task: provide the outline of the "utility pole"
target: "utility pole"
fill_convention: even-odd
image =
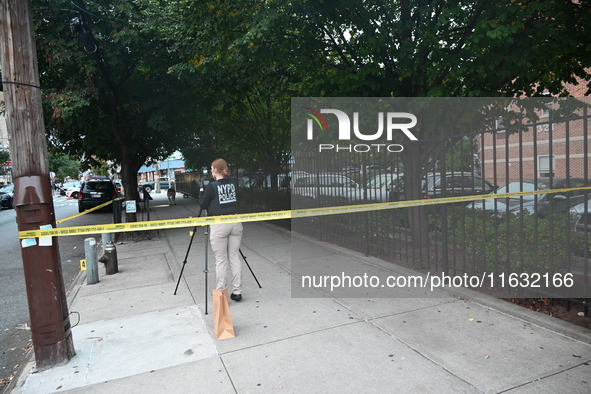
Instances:
[[[0,34],[2,78],[5,99],[7,128],[9,133],[15,190],[14,201],[18,231],[36,230],[45,225],[56,227],[43,116],[32,15],[31,0],[2,0],[0,7]],[[21,242],[21,248],[37,370],[41,370],[65,363],[75,355],[62,274],[57,237],[51,237],[51,242],[42,242],[36,238]]]

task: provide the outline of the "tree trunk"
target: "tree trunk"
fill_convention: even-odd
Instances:
[[[139,201],[138,185],[137,178],[137,173],[140,167],[134,165],[131,159],[127,154],[125,149],[121,149],[120,156],[121,154],[121,173],[125,196],[125,201]],[[136,222],[137,218],[136,213],[126,213],[126,222]]]

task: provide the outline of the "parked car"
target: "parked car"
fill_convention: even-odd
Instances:
[[[449,172],[445,174],[445,185],[443,185],[444,179],[440,173],[429,173],[422,179],[422,198],[428,199],[433,198],[454,197],[487,194],[489,194],[497,189],[496,185],[477,175],[466,172]],[[404,176],[400,176],[399,179],[392,189],[389,196],[389,201],[398,201],[405,200],[405,187]]]
[[[324,174],[306,176],[298,178],[294,183],[292,191],[292,195],[312,199],[326,200],[331,198],[335,198],[340,200],[349,202],[363,199],[363,189],[353,180],[343,175],[338,174],[322,173]]]
[[[0,203],[1,201],[0,209],[9,208],[14,208],[14,203],[13,205],[14,197],[14,186],[13,184],[10,184],[6,185],[0,186]]]
[[[342,173],[347,175],[356,174],[360,172],[360,170],[359,166],[350,165],[350,166],[343,167],[341,170]]]
[[[572,207],[569,212],[576,220],[575,225],[575,230],[579,232],[584,232],[587,226],[587,232],[591,235],[591,199],[580,203]]]
[[[546,193],[496,199],[496,204],[494,199],[487,199],[475,203],[473,208],[482,209],[490,213],[499,216],[509,211],[517,214],[523,212],[543,218],[547,217],[552,214],[566,214],[574,206],[584,201],[585,197],[585,190],[577,190],[561,193]],[[559,189],[583,187],[589,186],[591,182],[581,178],[570,178],[566,179],[555,179],[552,184],[546,179],[516,181],[512,182],[496,191],[499,194],[521,192],[543,191],[553,189]]]
[[[535,214],[539,217],[543,218],[553,214],[567,214],[573,206],[585,201],[586,198],[589,198],[589,190],[575,190],[566,192],[541,195],[538,199],[536,204],[534,200],[524,205],[523,209],[528,211],[531,214]],[[570,178],[566,179],[554,179],[551,189],[560,189],[586,187],[591,186],[591,181],[580,178]]]
[[[78,198],[78,194],[80,190],[81,182],[79,181],[69,181],[62,184],[59,189],[60,191],[60,195],[74,198],[74,199]]]
[[[113,182],[109,180],[103,180],[99,181],[93,180],[82,182],[78,199],[79,212],[83,212],[88,209],[101,205],[118,197],[118,194],[115,186]],[[112,205],[108,205],[105,209],[112,209]]]
[[[390,173],[385,173],[383,174],[375,175],[374,178],[369,181],[366,186],[367,192],[367,197],[368,201],[381,202],[388,202],[390,193],[393,191],[396,185],[398,177],[403,175],[402,174]]]
[[[284,179],[283,182],[285,188],[287,188],[290,193],[292,193],[295,182],[300,178],[308,176],[310,176],[310,173],[303,171],[290,171]]]
[[[238,186],[244,188],[262,188],[265,182],[265,175],[262,173],[256,173],[244,174],[238,177]]]
[[[473,208],[484,211],[492,215],[501,216],[509,211],[513,211],[520,208],[521,200],[525,205],[533,201],[541,195],[526,195],[524,196],[490,199],[485,199],[474,203]],[[548,183],[541,180],[535,182],[530,180],[529,180],[511,182],[490,194],[504,194],[520,192],[526,192],[541,191],[550,189]]]
[[[253,174],[243,174],[238,177],[238,183],[239,187],[248,188],[264,188],[266,189],[271,188],[271,175],[266,175],[262,173],[257,173]],[[287,189],[288,181],[286,181],[287,175],[282,173],[277,175],[277,186],[279,190],[283,189]]]
[[[163,190],[174,188],[174,180],[170,181],[167,177],[161,177],[156,181],[154,181],[140,182],[138,186],[139,186],[140,191],[143,187],[147,192],[151,192],[151,191],[156,189],[156,182],[158,181],[160,184],[160,189]]]

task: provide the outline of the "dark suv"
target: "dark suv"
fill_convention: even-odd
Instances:
[[[117,198],[118,194],[115,186],[111,180],[90,180],[82,183],[80,187],[80,192],[78,196],[78,202],[79,212],[83,212],[87,209],[95,207]],[[112,210],[112,204],[105,206],[105,209]]]
[[[8,185],[0,185],[0,210],[4,208],[13,208],[14,191],[14,187],[13,183]]]

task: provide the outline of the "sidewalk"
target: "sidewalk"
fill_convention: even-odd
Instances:
[[[247,266],[243,270],[243,301],[230,303],[236,338],[218,341],[213,336],[213,311],[211,292],[215,279],[213,255],[209,250],[208,312],[205,316],[204,229],[198,227],[177,294],[173,295],[189,242],[189,228],[161,230],[153,240],[117,245],[120,273],[107,276],[100,265],[100,283],[91,286],[80,280],[70,292],[69,306],[77,355],[65,365],[34,373],[34,362],[30,362],[12,390],[11,394],[85,393],[343,393],[591,393],[591,332],[583,328],[491,298],[468,291],[450,293],[438,298],[291,298],[291,247],[305,250],[307,259],[382,268],[401,274],[408,270],[297,234],[290,233],[271,224],[245,222],[242,250],[262,286],[258,287]],[[177,206],[168,206],[165,193],[151,195],[151,219],[167,219],[197,216],[199,209],[196,200],[177,197]]]

